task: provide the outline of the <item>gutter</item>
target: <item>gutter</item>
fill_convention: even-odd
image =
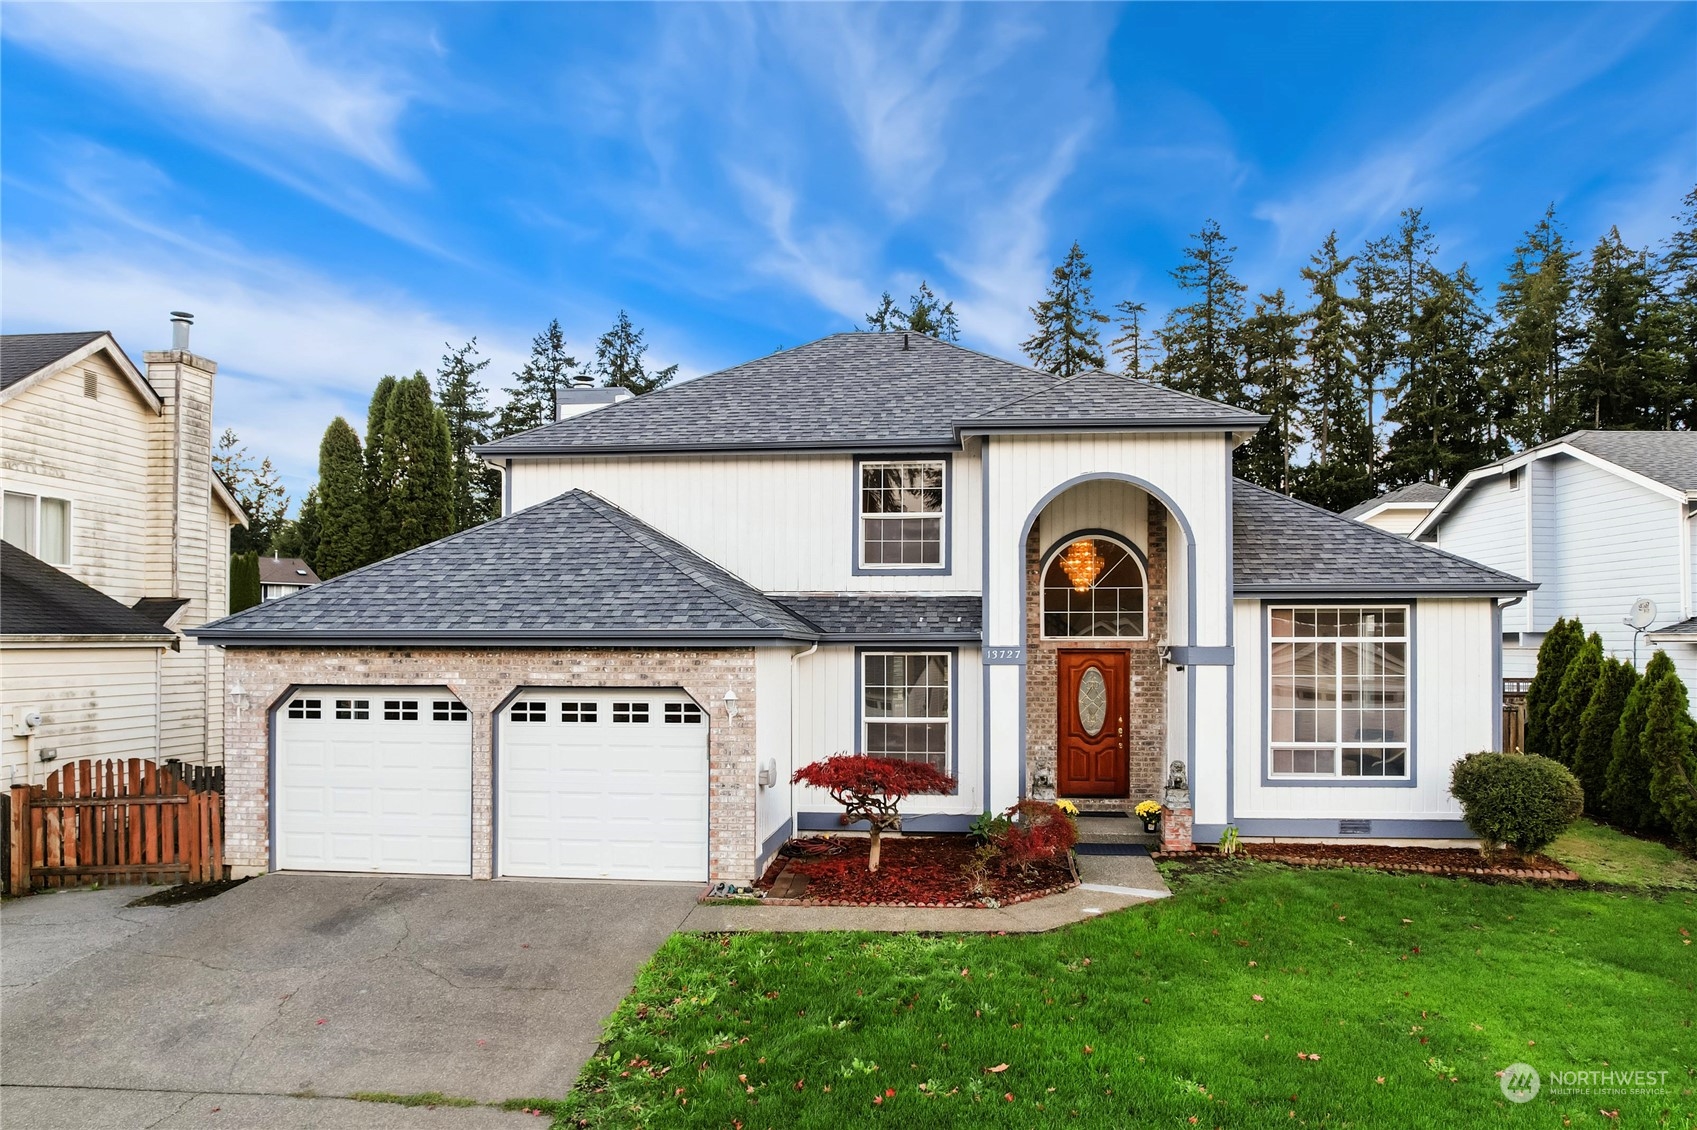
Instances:
[[[10,634],[0,635],[0,646],[12,647],[17,646],[31,647],[60,645],[91,646],[145,645],[162,648],[173,647],[177,636],[169,633],[160,634],[126,633],[122,634]]]

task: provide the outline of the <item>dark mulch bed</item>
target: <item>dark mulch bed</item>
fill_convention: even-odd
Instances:
[[[127,907],[171,906],[202,901],[219,895],[248,881],[248,877],[213,882],[177,885],[133,900],[126,904]]]
[[[977,843],[966,835],[885,837],[881,851],[880,871],[867,871],[869,840],[859,837],[812,837],[788,842],[756,886],[768,893],[767,902],[815,905],[875,905],[916,907],[973,907],[1010,904],[1069,889],[1078,883],[1066,859],[1036,866],[1031,874],[990,872],[987,897],[974,893],[974,882],[966,873]]]
[[[1239,848],[1252,859],[1308,866],[1342,866],[1472,877],[1576,881],[1580,878],[1562,864],[1541,854],[1487,862],[1476,849],[1354,844],[1254,843]],[[1157,860],[1182,860],[1195,857],[1195,853],[1156,853]],[[1214,849],[1204,848],[1198,851],[1217,853]]]

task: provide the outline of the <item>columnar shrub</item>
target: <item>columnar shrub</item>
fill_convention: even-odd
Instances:
[[[1603,794],[1603,809],[1610,822],[1628,831],[1653,833],[1663,830],[1660,814],[1650,795],[1651,766],[1646,758],[1642,740],[1651,693],[1661,680],[1674,675],[1673,664],[1664,652],[1657,650],[1626,699],[1612,742],[1612,751]]]
[[[955,789],[956,781],[927,762],[858,755],[839,754],[801,767],[793,774],[792,783],[800,783],[826,790],[835,802],[844,807],[843,822],[848,825],[862,820],[868,822],[870,839],[868,867],[873,873],[879,869],[882,831],[900,826],[899,803],[911,794],[947,794]]]
[[[1613,739],[1628,697],[1638,678],[1636,670],[1627,662],[1608,657],[1604,660],[1590,699],[1580,717],[1578,744],[1571,765],[1584,790],[1586,811],[1599,818],[1604,814],[1603,797],[1613,750]]]
[[[1580,721],[1600,675],[1604,653],[1600,636],[1593,632],[1571,659],[1558,685],[1555,697],[1548,713],[1548,734],[1546,755],[1571,768],[1575,765],[1579,741]]]
[[[1523,854],[1538,851],[1558,837],[1583,811],[1583,794],[1579,782],[1567,768],[1548,758],[1527,754],[1487,752],[1472,754],[1453,764],[1451,792],[1462,804],[1467,824],[1479,839],[1488,855],[1504,843]]]
[[[1526,699],[1525,748],[1527,753],[1550,754],[1549,714],[1567,667],[1584,642],[1583,627],[1577,620],[1569,621],[1564,618],[1558,620],[1546,634],[1538,653],[1536,673],[1529,686]]]
[[[1697,843],[1697,757],[1693,750],[1694,729],[1685,688],[1677,675],[1671,673],[1659,681],[1651,691],[1646,710],[1645,728],[1641,737],[1644,758],[1650,767],[1649,793],[1663,823],[1687,844]]]
[[[1077,829],[1072,817],[1058,805],[1052,802],[1028,798],[1020,801],[1005,811],[1009,821],[994,833],[992,842],[1000,850],[1003,867],[1016,867],[1023,873],[1029,874],[1038,863],[1063,858],[1077,843]]]

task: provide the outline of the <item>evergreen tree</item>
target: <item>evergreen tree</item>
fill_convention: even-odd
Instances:
[[[1697,756],[1692,745],[1697,732],[1690,715],[1686,689],[1677,674],[1670,672],[1655,685],[1646,704],[1644,732],[1641,737],[1642,758],[1650,770],[1648,792],[1661,826],[1669,829],[1688,846],[1697,845]]]
[[[906,317],[894,300],[891,293],[887,290],[882,293],[878,308],[865,316],[868,329],[875,332],[886,332],[899,331],[906,328]]]
[[[299,558],[316,571],[319,541],[321,532],[321,516],[318,489],[316,485],[309,489],[303,498],[295,518],[287,522],[274,544],[274,550],[279,556]]]
[[[1414,292],[1417,307],[1405,330],[1404,363],[1387,420],[1398,425],[1385,446],[1384,482],[1399,485],[1413,482],[1450,483],[1496,456],[1488,429],[1489,416],[1481,367],[1487,317],[1477,301],[1479,289],[1464,264],[1453,276],[1431,268]]]
[[[1117,327],[1120,332],[1109,344],[1109,350],[1118,360],[1121,372],[1131,378],[1143,378],[1153,367],[1154,342],[1150,333],[1144,329],[1142,321],[1147,312],[1145,304],[1127,299],[1116,304],[1115,309],[1119,316]]]
[[[492,433],[492,438],[501,438],[554,422],[556,409],[556,389],[570,382],[573,371],[578,368],[578,360],[566,352],[567,343],[558,321],[554,319],[533,341],[530,356],[514,376],[514,385],[503,390],[509,395],[496,417]]]
[[[1684,415],[1672,330],[1648,253],[1629,248],[1615,228],[1597,243],[1580,287],[1584,313],[1584,348],[1574,368],[1574,416],[1568,422],[1571,428],[1667,428]]]
[[[1675,423],[1688,429],[1697,428],[1697,187],[1682,200],[1682,210],[1677,217],[1678,226],[1669,238],[1659,264],[1661,296],[1666,312],[1668,330],[1673,343],[1672,381],[1677,392],[1676,399],[1684,406]]]
[[[230,561],[229,600],[229,612],[234,613],[261,603],[262,595],[257,553],[250,551],[232,555]]]
[[[1301,343],[1306,375],[1300,418],[1312,445],[1312,459],[1295,481],[1295,493],[1304,500],[1339,512],[1372,496],[1370,471],[1375,450],[1354,350],[1355,302],[1342,293],[1341,282],[1355,260],[1340,255],[1334,230],[1300,273],[1308,284],[1313,305],[1308,314],[1309,331]]]
[[[1236,247],[1228,244],[1218,224],[1210,218],[1194,237],[1196,243],[1184,251],[1185,261],[1170,274],[1188,301],[1171,311],[1158,336],[1164,355],[1158,370],[1162,382],[1192,394],[1246,408],[1250,406],[1239,380],[1239,331],[1243,313],[1243,296],[1247,288],[1230,272]]]
[[[1270,419],[1250,441],[1237,449],[1233,458],[1238,474],[1248,480],[1287,494],[1291,489],[1292,458],[1304,438],[1298,425],[1304,379],[1297,365],[1300,346],[1298,331],[1304,316],[1289,308],[1283,288],[1260,297],[1254,316],[1244,322],[1238,334],[1244,357],[1243,387],[1254,411]]]
[[[212,456],[214,470],[237,500],[248,520],[247,527],[236,526],[231,532],[231,548],[234,553],[269,554],[286,521],[289,498],[269,457],[265,457],[256,466],[234,429],[226,428],[220,437]]]
[[[1592,697],[1602,672],[1604,654],[1600,636],[1593,632],[1570,661],[1558,685],[1555,697],[1549,712],[1549,756],[1572,769],[1577,768],[1577,756],[1580,743],[1581,718]]]
[[[1355,268],[1353,306],[1356,316],[1351,327],[1350,340],[1364,411],[1364,418],[1369,454],[1365,497],[1373,497],[1382,488],[1382,424],[1394,375],[1397,350],[1397,326],[1385,279],[1386,272],[1382,262],[1365,254],[1359,259]]]
[[[910,307],[905,318],[905,328],[911,331],[925,334],[939,340],[953,342],[959,339],[958,321],[951,301],[942,303],[929,287],[926,281],[922,279],[917,292],[910,297]]]
[[[472,448],[490,440],[490,423],[495,413],[486,406],[485,392],[476,375],[490,363],[487,358],[476,360],[476,337],[457,349],[451,347],[443,356],[437,379],[437,398],[447,423],[453,456],[452,471],[453,529],[457,531],[475,526],[496,516],[499,510],[500,473],[475,455]]]
[[[374,528],[385,558],[429,543],[453,532],[453,456],[446,417],[432,399],[430,383],[421,371],[395,382],[384,417],[383,477],[392,487],[387,507],[377,515]]]
[[[1558,619],[1545,636],[1539,648],[1535,675],[1529,686],[1526,699],[1525,752],[1553,757],[1555,748],[1549,724],[1549,715],[1568,665],[1586,640],[1580,622]]]
[[[311,516],[304,502],[297,524],[301,527],[302,553],[322,579],[329,579],[376,560],[381,555],[374,547],[374,515],[369,494],[365,458],[358,435],[344,417],[337,416],[327,428],[319,447],[319,482],[307,499],[314,506]],[[309,522],[316,523],[316,532],[309,528]]]
[[[338,557],[337,562],[344,570],[372,562],[388,555],[379,523],[386,512],[394,486],[393,480],[387,477],[386,440],[385,431],[388,406],[398,379],[386,374],[376,385],[368,408],[367,425],[364,438],[366,512],[368,525],[365,544],[366,557],[352,564],[343,564]],[[320,483],[322,492],[323,479],[321,474]]]
[[[647,349],[643,331],[634,327],[627,313],[621,309],[614,326],[598,339],[596,369],[601,376],[605,387],[621,387],[639,396],[664,388],[677,376],[679,366],[675,364],[650,374],[645,368],[643,359]]]
[[[1108,317],[1096,310],[1090,281],[1094,273],[1079,243],[1075,241],[1064,260],[1054,268],[1045,297],[1030,311],[1036,323],[1036,332],[1021,344],[1033,367],[1065,377],[1104,367],[1106,363],[1100,342],[1099,326],[1108,322]]]
[[[1568,250],[1552,204],[1537,225],[1526,233],[1500,287],[1496,311],[1497,328],[1490,349],[1490,364],[1494,385],[1501,393],[1503,411],[1497,412],[1511,440],[1521,447],[1533,446],[1567,433],[1572,417],[1572,396],[1567,384],[1567,371],[1578,332],[1572,253]]]
[[[1600,818],[1603,814],[1603,796],[1612,755],[1612,744],[1627,698],[1638,679],[1637,673],[1629,663],[1610,657],[1605,657],[1591,697],[1580,717],[1579,735],[1572,766],[1585,791],[1587,812]]]
[[[1673,664],[1663,651],[1657,650],[1628,695],[1612,743],[1611,757],[1603,793],[1603,809],[1611,823],[1627,831],[1653,833],[1662,829],[1659,811],[1650,795],[1652,767],[1646,759],[1643,740],[1651,695],[1657,683],[1675,674]]]

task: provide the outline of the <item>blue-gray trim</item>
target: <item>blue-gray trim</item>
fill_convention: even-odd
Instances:
[[[1232,667],[1235,662],[1235,646],[1202,647],[1179,645],[1172,645],[1167,648],[1168,662],[1175,666],[1217,666]]]
[[[1508,596],[1538,588],[1538,583],[1527,582],[1522,585],[1510,585],[1497,583],[1461,584],[1450,583],[1424,585],[1399,582],[1394,584],[1317,587],[1308,585],[1276,584],[1247,584],[1236,586],[1235,595],[1247,597],[1267,596],[1285,600],[1331,600],[1342,599],[1381,600],[1400,597],[1410,599],[1420,596],[1453,595],[1488,596]]]
[[[1383,788],[1413,788],[1418,786],[1417,697],[1417,668],[1418,602],[1407,602],[1407,625],[1406,690],[1407,694],[1406,721],[1408,732],[1406,751],[1408,773],[1405,778],[1355,778],[1273,777],[1270,773],[1270,719],[1271,649],[1270,610],[1274,605],[1289,606],[1285,601],[1262,600],[1260,611],[1262,639],[1261,717],[1260,782],[1262,787]],[[1353,606],[1353,601],[1307,602],[1308,606]]]
[[[907,832],[965,832],[981,814],[927,814],[906,815],[902,819],[902,831]],[[865,820],[846,826],[841,823],[841,812],[807,812],[795,814],[796,831],[866,831],[870,828]]]
[[[793,813],[763,841],[760,854],[756,862],[758,866],[770,860],[776,851],[793,836],[795,825],[795,818]]]
[[[955,503],[952,478],[952,452],[945,450],[928,451],[910,449],[899,454],[856,455],[852,461],[853,471],[851,565],[851,576],[952,576],[952,548],[955,519]],[[862,527],[861,467],[864,462],[900,462],[905,460],[920,462],[942,461],[943,465],[943,488],[944,510],[942,526],[942,563],[940,567],[893,567],[865,566],[860,563]]]
[[[970,422],[955,425],[956,436],[1033,435],[1073,435],[1108,431],[1119,432],[1224,432],[1251,431],[1267,423],[1271,417],[1246,415],[1215,421],[1175,417],[1096,417],[1069,422],[1036,418],[1025,420],[1008,417],[996,419],[993,424],[976,425]]]
[[[960,715],[959,682],[960,659],[958,646],[911,647],[899,644],[892,647],[862,646],[855,649],[855,678],[854,739],[857,747],[864,746],[864,657],[869,654],[924,654],[947,653],[949,657],[949,775],[957,780],[955,788],[949,795],[959,795],[959,719]],[[859,752],[870,752],[862,748]]]
[[[1492,605],[1492,636],[1491,681],[1493,691],[1492,740],[1488,749],[1501,752],[1503,727],[1503,698],[1502,653],[1503,649],[1502,626],[1505,604],[1493,600]]]
[[[1225,651],[1226,655],[1221,662],[1226,668],[1226,689],[1225,796],[1227,821],[1231,821],[1235,815],[1235,725],[1237,706],[1235,680],[1235,623],[1236,613],[1235,590],[1235,519],[1225,524],[1225,562],[1228,599],[1226,626],[1226,647],[1222,649],[1192,647],[1188,649],[1192,654]],[[1235,485],[1234,464],[1236,446],[1233,435],[1225,436],[1226,513],[1235,516],[1234,489]],[[1189,782],[1192,792],[1192,809],[1194,814],[1197,802],[1195,778],[1191,775]],[[1205,657],[1192,659],[1188,665],[1193,671],[1196,665],[1208,662]]]
[[[981,707],[982,723],[980,733],[982,776],[980,788],[981,808],[990,810],[992,753],[991,728],[991,687],[992,665],[987,660],[990,617],[990,481],[989,468],[991,437],[985,436],[979,440],[981,512],[981,626],[986,643],[980,653],[982,678]],[[1022,742],[1019,772],[1019,798],[1026,796],[1026,777]],[[1020,649],[1020,662],[1023,666],[1024,645]]]
[[[1460,820],[1382,819],[1375,817],[1287,818],[1247,817],[1234,822],[1239,834],[1248,837],[1293,837],[1339,839],[1477,839],[1476,835]],[[1216,842],[1227,824],[1194,824],[1193,835],[1196,844]],[[1370,823],[1372,831],[1362,834],[1344,834],[1339,831],[1340,822],[1364,820]]]
[[[503,504],[502,517],[512,513],[512,469],[513,459],[505,459],[503,474]]]
[[[1073,532],[1059,539],[1039,556],[1037,580],[1039,639],[1064,642],[1071,640],[1119,640],[1148,641],[1152,596],[1149,583],[1149,563],[1145,551],[1133,543],[1127,535],[1103,528],[1085,528]],[[1111,541],[1130,553],[1136,561],[1140,570],[1144,597],[1144,632],[1137,636],[1112,637],[1096,636],[1072,636],[1048,637],[1043,632],[1045,580],[1048,569],[1058,552],[1078,539],[1085,537],[1100,538]]]

